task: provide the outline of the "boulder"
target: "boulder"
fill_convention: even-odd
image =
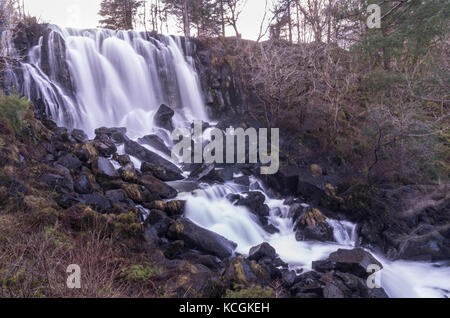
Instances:
[[[121,166],[125,166],[131,163],[133,163],[128,155],[118,155],[116,152],[113,156],[113,160],[117,161]]]
[[[148,135],[138,139],[139,143],[148,145],[161,152],[170,157],[172,153],[170,149],[167,147],[165,143],[159,136],[155,135]]]
[[[143,185],[146,189],[152,193],[157,195],[161,198],[166,199],[170,199],[175,198],[178,194],[176,190],[160,180],[156,178],[153,175],[149,174],[145,174],[147,175],[143,175],[139,180],[139,183]]]
[[[183,240],[188,248],[196,249],[205,253],[216,256],[222,259],[230,257],[237,245],[225,238],[215,233],[198,226],[191,221],[185,218],[180,218],[170,226],[168,236],[173,240]]]
[[[371,274],[367,272],[369,265],[376,265],[380,267],[380,269],[383,268],[381,263],[372,256],[371,254],[360,248],[357,248],[352,250],[339,249],[338,251],[331,253],[326,260],[318,261],[314,261],[312,264],[313,269],[322,272],[335,271],[339,271],[345,273],[350,273],[359,277],[366,279]]]
[[[93,209],[101,213],[105,213],[112,208],[112,204],[111,203],[108,199],[101,195],[93,194],[88,194],[86,195],[82,195],[81,198],[84,203],[85,204],[89,206]]]
[[[74,154],[70,153],[61,157],[57,162],[57,164],[58,164],[65,167],[70,170],[74,170],[79,169],[82,165],[82,163]]]
[[[128,139],[126,135],[127,129],[122,127],[123,128],[107,128],[103,127],[95,130],[96,137],[97,139],[99,138],[103,135],[107,136],[116,144],[122,144]]]
[[[110,190],[105,192],[105,196],[110,202],[114,204],[114,203],[126,201],[126,197],[127,199],[125,192],[121,189],[117,189],[113,190]]]
[[[257,246],[251,248],[250,250],[248,259],[251,260],[258,261],[265,258],[272,260],[277,256],[276,251],[271,245],[265,242]]]
[[[75,141],[83,143],[87,141],[88,139],[88,137],[86,133],[82,130],[78,129],[73,129],[71,133],[71,136]]]
[[[270,274],[260,265],[254,261],[247,260],[241,256],[239,256],[229,261],[226,265],[224,272],[222,276],[222,281],[224,281],[229,288],[233,288],[236,286],[248,287],[256,284],[261,285],[266,284],[270,282]]]
[[[217,177],[215,172],[215,168],[214,164],[204,164],[199,167],[190,173],[192,174],[189,175],[189,179],[199,181],[212,181],[217,180]]]
[[[173,109],[164,104],[162,104],[159,108],[154,118],[154,121],[157,126],[165,129],[171,132],[174,128],[173,127],[172,119],[175,113]]]
[[[130,155],[135,157],[142,161],[150,164],[155,167],[162,167],[164,170],[164,174],[168,176],[181,176],[183,172],[175,165],[158,155],[135,142],[128,139],[125,143],[125,152]],[[180,180],[179,178],[175,180]]]
[[[93,169],[96,175],[103,177],[112,179],[120,177],[118,173],[112,164],[110,160],[104,157],[98,157],[96,161],[93,165]]]
[[[77,193],[82,194],[90,194],[93,192],[93,188],[88,177],[84,174],[81,174],[76,180],[76,181],[74,184],[74,189]]]
[[[145,236],[147,240],[158,240],[161,238],[167,237],[166,236],[170,226],[173,222],[163,211],[157,210],[151,210],[145,222],[144,221]]]
[[[296,235],[296,239],[299,241],[307,241],[311,240],[324,241],[334,241],[333,228],[327,223],[326,218],[318,209],[311,209],[311,208],[301,216],[297,223],[295,227]]]
[[[141,172],[144,173],[151,173],[157,178],[163,181],[167,182],[174,181],[183,180],[184,178],[182,174],[173,170],[169,170],[162,166],[158,165],[151,164],[147,162],[143,162],[141,165]]]
[[[296,195],[298,190],[299,178],[299,168],[295,166],[289,165],[282,165],[279,170],[275,175],[271,175],[265,176],[265,178],[269,186],[273,188],[281,193],[285,195]]]
[[[157,200],[159,201],[154,201],[146,206],[150,209],[155,209],[163,211],[169,216],[172,217],[177,217],[183,215],[186,203],[186,201],[177,200],[167,201],[161,201]]]
[[[268,225],[267,217],[269,216],[270,209],[265,203],[265,196],[261,192],[257,191],[249,192],[244,193],[245,197],[240,197],[234,204],[237,206],[245,206],[249,211],[257,216],[262,225]]]

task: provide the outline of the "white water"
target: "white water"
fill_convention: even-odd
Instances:
[[[264,231],[259,225],[256,217],[244,207],[235,207],[224,197],[229,193],[238,193],[242,190],[232,182],[225,185],[217,185],[196,191],[191,194],[180,194],[180,198],[187,199],[187,203],[185,215],[198,225],[213,231],[237,243],[237,252],[248,256],[250,248],[266,241],[275,248],[279,256],[293,268],[302,268],[309,271],[313,261],[327,258],[329,254],[339,249],[354,249],[357,240],[356,225],[345,221],[328,220],[329,224],[333,227],[336,243],[308,242],[296,242],[292,221],[288,216],[289,207],[284,205],[283,201],[271,199],[266,196],[266,202],[270,208],[270,222],[278,228],[281,232],[272,235]],[[422,262],[396,261],[392,262],[377,254],[373,254],[383,265],[380,278],[382,286],[390,297],[400,298],[405,297],[450,297],[450,270],[449,266],[435,267],[439,265]]]
[[[58,124],[70,128],[82,128],[92,137],[94,129],[103,126],[112,127],[123,126],[127,128],[130,137],[137,138],[159,130],[153,128],[153,117],[161,102],[177,108],[176,125],[181,126],[193,119],[207,119],[197,75],[189,52],[192,52],[192,43],[186,41],[188,56],[184,56],[180,39],[168,37],[148,38],[143,34],[132,32],[119,32],[104,30],[71,30],[54,27],[47,43],[41,39],[39,44],[29,52],[29,62],[22,64],[22,74],[24,81],[22,92],[34,101],[42,99],[49,113]],[[312,261],[325,258],[339,248],[354,248],[357,237],[354,223],[329,220],[334,229],[336,243],[296,242],[292,221],[288,216],[289,207],[284,205],[282,201],[266,197],[271,213],[269,221],[279,229],[280,233],[272,235],[263,230],[254,215],[242,207],[233,206],[225,197],[228,193],[239,193],[245,189],[231,182],[224,185],[204,185],[193,193],[181,193],[179,197],[187,200],[186,216],[199,225],[216,232],[238,244],[237,253],[248,254],[250,248],[263,242],[268,242],[276,249],[279,256],[293,268],[311,269]],[[384,264],[381,282],[390,297],[450,297],[450,269],[447,265],[439,268],[429,263],[400,261],[391,262],[378,255],[374,256]],[[67,62],[75,90],[69,93],[62,83],[58,83],[58,62],[61,58]],[[42,49],[45,45],[49,49],[50,69],[47,75],[42,69]],[[5,32],[1,36],[1,48],[10,52],[13,48]],[[67,50],[65,56],[61,57],[59,51],[54,50],[54,43],[65,43]],[[252,179],[251,190],[264,189],[257,180]],[[10,86],[18,86],[15,74],[10,72]],[[141,162],[137,159],[131,158],[138,168]],[[122,147],[118,151],[124,153]],[[167,135],[162,137],[167,141]]]
[[[136,138],[154,132],[153,117],[159,106],[164,103],[179,109],[175,118],[176,125],[182,125],[186,121],[191,121],[195,118],[207,120],[198,78],[193,66],[193,60],[189,56],[185,58],[180,38],[167,37],[149,38],[143,33],[128,31],[62,29],[54,27],[45,44],[41,37],[39,45],[31,50],[29,62],[23,64],[24,87],[23,93],[34,100],[41,98],[46,105],[48,112],[58,124],[66,127],[84,129],[91,137],[97,127],[127,127],[129,137]],[[73,95],[66,92],[63,83],[58,83],[56,74],[62,71],[58,62],[62,60],[66,60],[75,91]],[[42,48],[44,44],[48,49],[50,75],[45,74],[42,69]],[[61,58],[59,50],[55,52],[54,47],[60,47],[62,42],[66,44],[66,53]],[[188,52],[191,44],[187,39],[185,45]]]

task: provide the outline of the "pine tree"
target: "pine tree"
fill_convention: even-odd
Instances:
[[[100,27],[105,28],[118,30],[120,29],[125,30],[129,30],[134,28],[134,22],[137,11],[142,4],[142,1],[138,0],[103,0],[101,4],[101,8],[98,14],[104,18],[98,22],[100,22]]]

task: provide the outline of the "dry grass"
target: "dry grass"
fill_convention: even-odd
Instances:
[[[135,264],[142,264],[145,257],[141,255],[139,260],[134,257],[128,257],[122,247],[118,247],[113,237],[104,235],[105,231],[100,227],[92,231],[84,233],[72,233],[67,231],[57,222],[51,225],[37,225],[29,214],[0,214],[0,297],[16,298],[57,297],[98,297],[102,298],[111,297],[153,297],[157,294],[155,286],[148,275],[142,274],[141,280],[129,281],[124,273],[126,269]],[[69,289],[66,284],[69,274],[65,271],[70,264],[78,264],[81,269],[81,289]]]

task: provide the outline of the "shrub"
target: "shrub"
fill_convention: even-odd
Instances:
[[[0,118],[9,126],[8,128],[16,135],[21,133],[27,123],[26,119],[27,119],[30,114],[30,102],[24,97],[20,97],[15,94],[9,95],[5,95],[0,93]]]

